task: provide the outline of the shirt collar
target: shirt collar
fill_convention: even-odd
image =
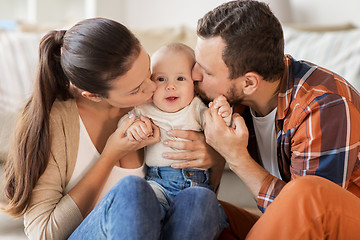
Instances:
[[[285,67],[282,79],[281,78],[280,84],[278,98],[278,120],[284,119],[288,112],[291,100],[291,95],[292,85],[290,82],[290,78],[292,74],[291,68],[292,62],[292,57],[289,55],[285,55],[284,58]]]

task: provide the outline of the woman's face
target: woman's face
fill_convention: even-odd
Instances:
[[[108,102],[111,106],[121,108],[133,107],[151,101],[153,94],[156,89],[156,84],[150,80],[151,75],[150,68],[150,59],[146,51],[142,48],[140,53],[138,57],[134,62],[132,66],[128,72],[122,76],[115,79],[112,84],[113,88],[108,92],[108,97],[103,100]]]

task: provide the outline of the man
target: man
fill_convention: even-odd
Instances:
[[[198,39],[195,51],[197,62],[193,70],[193,78],[197,83],[197,89],[201,97],[206,101],[211,101],[222,93],[234,107],[233,128],[229,128],[216,113],[217,109],[211,107],[206,114],[205,136],[207,143],[223,156],[231,168],[245,183],[256,198],[260,210],[264,213],[249,232],[248,238],[259,239],[353,239],[360,230],[360,96],[349,83],[335,73],[310,63],[302,61],[297,61],[288,55],[284,55],[284,39],[281,25],[265,3],[254,1],[232,1],[219,6],[199,20],[197,29]],[[230,225],[242,225],[241,221],[233,222],[230,215]]]

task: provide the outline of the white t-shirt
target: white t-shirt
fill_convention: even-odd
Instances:
[[[70,180],[65,189],[67,194],[80,180],[96,162],[100,155],[93,143],[80,117],[80,126],[79,147],[78,152],[77,159],[73,173]],[[129,175],[136,175],[141,177],[145,177],[145,169],[144,165],[140,167],[135,169],[126,169],[115,166],[112,170],[106,183],[97,201],[98,204],[109,190],[123,177]]]
[[[250,111],[252,116],[258,147],[263,164],[264,168],[268,171],[274,176],[280,179],[281,178],[278,166],[277,155],[277,144],[276,140],[275,119],[277,111],[277,107],[271,112],[267,115],[263,117],[257,117],[254,111],[250,107]]]

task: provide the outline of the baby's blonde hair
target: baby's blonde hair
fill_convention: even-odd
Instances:
[[[194,65],[196,61],[195,60],[195,54],[193,49],[187,45],[183,43],[179,42],[171,42],[173,43],[169,43],[162,46],[157,50],[156,50],[152,56],[153,59],[158,53],[159,53],[163,51],[167,51],[180,52],[184,53],[187,55]]]
[[[195,54],[193,49],[187,45],[183,43],[179,42],[175,42],[164,45],[163,47],[169,50],[178,51],[187,52],[194,60],[195,62]]]

